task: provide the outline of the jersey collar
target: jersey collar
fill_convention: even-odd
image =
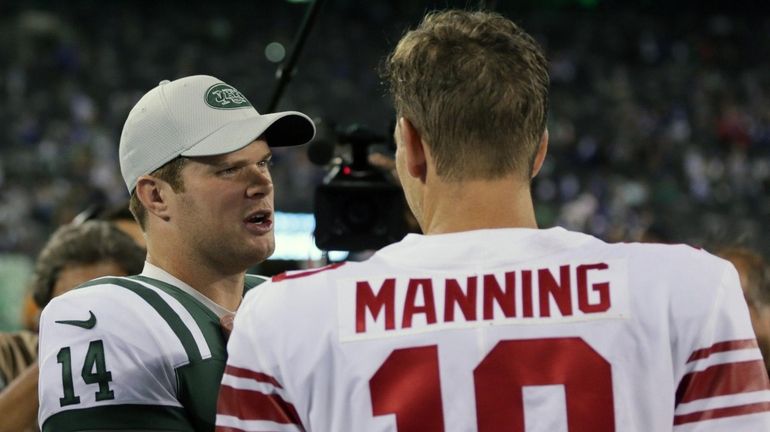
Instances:
[[[177,287],[197,300],[214,313],[220,318],[226,315],[230,315],[234,313],[219,305],[189,285],[175,277],[161,268],[146,261],[141,275],[167,283]]]

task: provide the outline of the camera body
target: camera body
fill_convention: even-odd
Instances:
[[[316,224],[314,233],[316,246],[322,250],[336,250],[357,251],[377,249],[400,240],[407,232],[405,213],[406,207],[402,189],[392,181],[379,169],[371,165],[368,160],[369,149],[372,144],[386,143],[385,137],[374,133],[358,125],[354,125],[347,128],[334,130],[331,140],[326,132],[319,135],[323,146],[346,144],[351,146],[352,159],[348,161],[338,157],[332,165],[324,182],[315,190],[314,209]]]

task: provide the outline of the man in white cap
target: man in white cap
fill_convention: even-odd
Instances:
[[[211,76],[194,76],[163,82],[145,95],[130,112],[122,133],[119,150],[121,171],[131,197],[130,209],[143,229],[148,246],[144,271],[138,276],[100,278],[52,301],[43,312],[40,325],[40,404],[39,421],[43,431],[136,430],[213,431],[217,393],[226,360],[225,337],[220,326],[238,307],[245,291],[265,279],[245,273],[247,269],[269,257],[274,249],[273,216],[273,186],[270,173],[271,147],[304,144],[316,134],[312,121],[299,111],[260,115],[237,89]]]

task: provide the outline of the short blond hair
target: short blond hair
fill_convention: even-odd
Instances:
[[[448,180],[495,179],[518,171],[529,180],[539,144],[546,127],[549,78],[546,58],[535,40],[516,24],[499,14],[479,11],[448,10],[428,14],[417,28],[406,33],[381,67],[381,75],[387,80],[397,113],[409,119],[429,145],[436,161],[437,174]]]

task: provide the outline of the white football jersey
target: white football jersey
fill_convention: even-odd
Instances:
[[[102,431],[136,431],[141,430],[202,432],[213,431],[217,393],[226,361],[225,338],[220,329],[219,317],[211,308],[184,289],[178,288],[182,283],[155,267],[154,275],[164,280],[143,276],[99,278],[52,300],[41,315],[39,362],[39,422],[44,432]],[[264,281],[262,276],[246,275],[245,291]]]
[[[532,432],[770,431],[770,388],[735,269],[725,261],[685,245],[609,244],[587,235],[557,229],[495,229],[429,236],[413,235],[374,254],[368,261],[281,275],[249,292],[238,312],[228,345],[229,357],[217,404],[218,431],[401,432],[519,431]]]

